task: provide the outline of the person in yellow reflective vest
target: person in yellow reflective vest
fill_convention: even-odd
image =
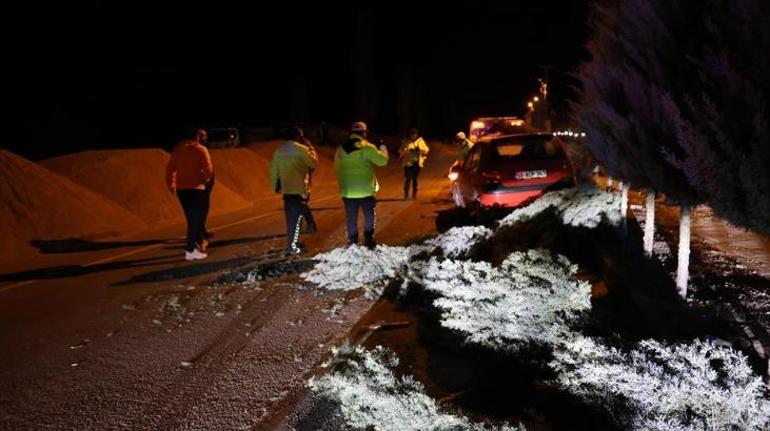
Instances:
[[[399,150],[399,156],[402,162],[404,169],[405,182],[404,183],[404,200],[408,200],[410,185],[412,192],[412,199],[416,199],[418,187],[418,179],[419,173],[425,162],[429,149],[423,138],[419,136],[417,129],[411,129],[409,137],[402,145]]]
[[[317,156],[314,150],[304,144],[304,134],[301,128],[295,126],[290,132],[290,138],[274,152],[270,168],[270,181],[275,191],[283,195],[288,241],[287,253],[295,255],[302,253],[299,244],[299,236],[303,214],[309,212],[306,201],[302,198],[309,193],[307,179],[309,174],[317,165]]]
[[[378,148],[367,140],[368,129],[366,124],[362,122],[357,122],[352,125],[350,137],[344,144],[337,148],[334,159],[334,169],[346,212],[348,240],[350,245],[358,243],[358,228],[357,224],[359,209],[364,213],[364,229],[365,245],[373,249],[376,245],[374,234],[376,222],[375,208],[376,204],[375,195],[379,187],[374,171],[374,167],[381,167],[386,165],[389,158],[387,150],[384,144]]]

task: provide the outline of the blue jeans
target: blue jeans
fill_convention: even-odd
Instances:
[[[358,243],[358,217],[359,209],[363,210],[364,218],[364,234],[367,242],[372,242],[376,223],[375,209],[376,203],[374,196],[362,198],[343,198],[346,215],[348,237],[349,243],[353,244]]]

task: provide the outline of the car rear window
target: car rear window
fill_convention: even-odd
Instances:
[[[541,137],[513,138],[494,143],[492,153],[495,158],[501,160],[542,159],[562,158],[564,154],[560,146],[550,137]]]

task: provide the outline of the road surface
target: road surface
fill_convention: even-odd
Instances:
[[[164,430],[265,429],[295,401],[305,381],[333,344],[340,342],[372,302],[361,295],[327,292],[297,282],[295,274],[310,265],[309,256],[345,244],[344,217],[335,184],[316,184],[311,203],[320,231],[302,238],[309,251],[308,256],[287,260],[281,253],[285,246],[282,202],[278,196],[261,197],[250,210],[213,219],[209,223],[216,235],[208,261],[182,262],[181,226],[167,227],[113,243],[66,242],[58,245],[59,252],[19,264],[0,266],[0,413],[0,430],[69,429],[77,430],[150,429]],[[435,145],[421,177],[419,200],[402,202],[402,172],[396,165],[380,172],[382,190],[378,196],[378,242],[390,244],[404,243],[434,231],[435,211],[450,206],[446,173],[454,155],[450,149]],[[262,279],[236,283],[226,281],[255,270]]]

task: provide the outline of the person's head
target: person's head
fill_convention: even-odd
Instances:
[[[466,138],[465,132],[461,131],[456,134],[456,140],[459,141],[464,141]]]
[[[304,131],[301,127],[297,126],[295,126],[290,129],[290,138],[295,141],[298,142],[302,143],[304,140]]]
[[[418,130],[416,128],[412,128],[409,132],[409,138],[412,140],[416,140],[419,136]]]
[[[366,136],[368,133],[368,128],[365,122],[356,122],[352,124],[351,128],[351,132],[362,136]]]
[[[196,132],[196,140],[203,145],[206,145],[208,141],[208,135],[206,130],[202,129],[197,129]]]

